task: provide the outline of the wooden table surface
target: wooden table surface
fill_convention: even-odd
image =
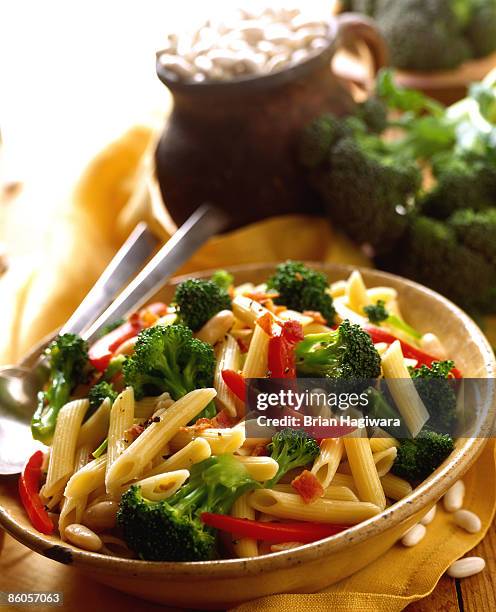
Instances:
[[[64,609],[73,612],[85,612],[89,610],[100,610],[122,612],[156,612],[160,611],[175,612],[172,608],[165,608],[157,604],[148,603],[99,584],[66,566],[40,556],[21,545],[9,536],[5,536],[4,548],[0,556],[0,591],[64,591]],[[446,576],[442,578],[434,591],[430,596],[407,607],[406,612],[496,612],[496,527],[494,523],[485,539],[469,554],[481,556],[486,560],[487,565],[485,570],[476,576],[456,581]],[[2,612],[18,612],[24,609],[29,610],[34,608],[1,606]]]

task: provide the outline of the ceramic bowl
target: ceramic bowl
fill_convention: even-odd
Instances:
[[[243,602],[267,595],[285,592],[315,592],[350,575],[372,562],[390,548],[410,526],[417,522],[428,507],[442,496],[452,483],[461,477],[476,459],[486,442],[480,438],[458,440],[455,450],[443,465],[407,497],[391,506],[379,515],[332,537],[291,550],[254,558],[221,560],[191,563],[158,563],[110,557],[77,549],[55,537],[47,537],[35,531],[30,525],[17,497],[15,479],[0,479],[0,523],[13,537],[44,556],[69,565],[116,589],[149,600],[180,607],[208,609],[224,609]],[[401,309],[408,321],[422,331],[435,330],[465,376],[485,378],[495,378],[495,358],[486,338],[474,322],[456,306],[435,292],[408,280],[378,271],[363,269],[362,273],[368,286],[390,285],[399,291]],[[237,283],[249,281],[263,282],[274,267],[262,264],[231,268]],[[350,267],[339,265],[320,266],[328,274],[330,281],[346,278],[351,271]],[[486,397],[480,398],[490,406],[482,426],[490,427],[495,411],[494,389],[487,384]],[[162,299],[170,298],[179,279],[175,279],[159,294]],[[31,363],[39,348],[24,361]]]

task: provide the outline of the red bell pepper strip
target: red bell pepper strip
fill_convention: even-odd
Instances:
[[[42,471],[42,467],[44,456],[43,452],[40,450],[34,453],[28,461],[19,479],[18,484],[19,494],[23,505],[33,526],[40,532],[47,535],[51,535],[54,530],[54,526],[42,502],[39,494]]]
[[[150,325],[150,320],[148,315],[152,314],[153,318],[163,316],[167,311],[167,305],[158,301],[145,307],[138,312],[132,314],[127,321],[96,341],[89,349],[89,359],[94,368],[102,372],[107,368],[113,355],[120,345],[127,340],[137,335],[141,330]]]
[[[294,351],[296,344],[304,338],[302,326],[298,321],[287,321],[281,324],[278,329],[272,336],[269,341],[268,354],[268,368],[271,378],[296,378],[296,369]]]
[[[98,340],[89,348],[89,359],[94,368],[102,372],[107,368],[115,351],[125,341],[137,335],[142,328],[139,321],[127,321]]]
[[[223,380],[232,393],[238,397],[242,402],[246,402],[246,384],[244,379],[242,375],[233,370],[226,369],[222,371],[222,376]]]
[[[438,361],[440,359],[428,354],[398,338],[383,329],[374,326],[366,325],[365,330],[371,337],[373,342],[376,343],[382,342],[390,344],[397,340],[400,342],[403,355],[405,358],[417,360],[419,366],[425,365],[429,367],[431,366],[433,361]],[[458,368],[452,368],[451,373],[454,378],[463,378],[462,374]]]
[[[261,522],[253,520],[233,517],[227,515],[208,513],[201,513],[201,519],[205,524],[217,529],[230,533],[237,537],[243,537],[275,543],[296,542],[307,543],[316,541],[338,533],[348,528],[348,526],[322,523],[300,522],[296,521],[286,522]]]

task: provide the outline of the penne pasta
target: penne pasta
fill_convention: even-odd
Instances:
[[[59,412],[54,433],[46,481],[42,489],[42,496],[47,499],[61,495],[68,480],[74,470],[75,462],[75,455],[78,436],[82,421],[89,406],[89,401],[85,399],[78,399],[65,404]]]
[[[314,334],[321,333],[327,333],[333,330],[332,329],[326,325],[319,323],[311,323],[307,325],[306,325],[303,330],[304,335]]]
[[[370,303],[370,300],[361,274],[358,270],[354,270],[348,279],[345,294],[349,308],[363,317],[364,312],[363,308]]]
[[[150,476],[144,479],[138,481],[134,484],[140,487],[142,495],[147,499],[153,501],[160,501],[173,495],[189,477],[189,471],[185,469],[181,469],[160,474]]]
[[[270,337],[262,328],[260,325],[256,325],[243,368],[242,372],[244,379],[253,378],[259,378],[267,376],[268,364],[268,349]]]
[[[258,302],[250,298],[244,296],[236,295],[232,301],[232,310],[235,317],[250,327],[255,327],[256,320],[262,316],[268,313],[274,320],[278,320],[278,317]]]
[[[166,408],[172,405],[173,401],[169,393],[165,392],[160,395],[153,397],[146,397],[138,401],[135,401],[134,410],[134,417],[141,421],[150,418],[157,409],[162,408]]]
[[[234,325],[234,316],[231,310],[221,310],[211,317],[194,336],[202,341],[210,344],[213,346],[225,336]]]
[[[373,454],[373,458],[379,477],[385,476],[391,469],[397,456],[397,448],[393,446],[389,448],[379,452]]]
[[[125,436],[125,432],[133,426],[134,418],[134,392],[132,387],[127,387],[116,399],[111,409],[108,436],[107,457],[107,462],[106,466],[107,474],[113,464],[124,451],[128,445]]]
[[[381,484],[368,439],[364,437],[352,436],[347,436],[343,441],[346,451],[351,473],[357,489],[360,500],[371,503],[382,509],[386,507],[386,498]]]
[[[173,454],[167,459],[157,464],[147,475],[150,476],[166,472],[184,469],[189,469],[191,466],[204,460],[211,456],[211,448],[207,441],[203,438],[198,437],[194,439],[185,446]]]
[[[356,495],[349,487],[343,486],[339,486],[331,485],[324,490],[323,498],[330,499],[345,501],[359,501]],[[289,484],[276,484],[273,488],[273,490],[282,492],[287,493],[296,493],[295,489]]]
[[[257,556],[259,554],[257,541],[251,538],[239,538],[233,542],[233,547],[236,554],[239,558],[245,558]],[[233,517],[255,520],[255,510],[248,502],[246,493],[237,499],[234,503],[231,510],[231,514]]]
[[[229,389],[223,380],[222,373],[223,370],[231,370],[238,371],[241,365],[239,345],[232,335],[227,334],[223,340],[216,346],[216,356],[217,360],[214,377],[214,386],[217,392],[217,395],[215,400],[218,410],[225,409],[231,417],[236,417],[238,411],[239,401]]]
[[[77,447],[89,446],[91,452],[103,441],[107,434],[109,426],[110,414],[112,404],[109,398],[106,398],[92,416],[87,419],[81,426],[78,436],[77,443]]]
[[[304,328],[312,324],[314,320],[312,316],[306,315],[294,310],[287,309],[282,311],[278,314],[278,318],[282,321],[295,321],[301,324],[303,328]]]
[[[398,296],[397,292],[394,288],[390,287],[380,286],[376,286],[378,287],[373,287],[366,290],[367,295],[368,303],[375,303],[380,300],[381,300],[387,303],[392,300],[396,300]]]
[[[334,298],[333,304],[338,318],[340,322],[341,322],[347,319],[352,323],[357,324],[363,326],[367,323],[367,319],[363,316],[358,314],[348,306],[345,296]]]
[[[411,493],[413,489],[411,485],[405,480],[393,474],[389,473],[382,477],[381,478],[381,482],[385,493],[387,497],[396,501],[401,499],[405,497]]]
[[[190,428],[186,428],[178,432],[170,441],[170,446],[173,452],[183,448],[193,440],[197,438],[203,438],[209,444],[212,454],[217,455],[227,453],[233,453],[239,449],[243,444],[245,440],[245,427],[225,428],[210,428],[202,430],[197,430],[193,427]]]
[[[386,352],[382,357],[382,368],[386,382],[397,407],[411,435],[415,438],[429,419],[429,414],[422,401],[417,391],[406,366],[405,367],[400,341],[394,341]]]
[[[345,296],[346,292],[347,284],[347,280],[339,280],[332,283],[331,284],[327,292],[334,298],[342,296]]]
[[[381,508],[369,502],[342,501],[322,498],[308,504],[303,501],[299,495],[286,493],[268,489],[259,489],[249,494],[248,500],[253,509],[284,519],[310,521],[325,523],[348,524],[354,524],[372,517],[381,512]]]
[[[388,449],[392,447],[399,447],[399,442],[395,438],[391,437],[374,437],[369,439],[370,446],[373,453],[377,453]]]
[[[320,445],[320,453],[314,462],[311,470],[325,490],[328,487],[333,479],[343,455],[343,442],[341,438],[327,438],[322,441]]]
[[[108,493],[117,490],[125,484],[136,478],[140,477],[145,467],[158,453],[163,446],[172,439],[179,429],[183,427],[202,411],[214,398],[216,394],[215,390],[211,388],[193,390],[178,400],[167,409],[166,416],[162,415],[157,422],[151,423],[143,432],[114,462],[107,471],[106,478],[106,486]]]
[[[246,456],[234,455],[237,460],[244,465],[251,477],[256,480],[263,482],[264,481],[269,480],[275,476],[279,468],[278,462],[270,457],[262,456]]]

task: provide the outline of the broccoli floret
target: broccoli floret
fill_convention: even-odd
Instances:
[[[355,114],[366,126],[370,132],[380,134],[385,130],[388,124],[388,113],[387,108],[383,101],[377,97],[372,96],[358,105],[357,109]]]
[[[460,242],[469,248],[483,256],[494,265],[496,264],[496,208],[492,208],[482,211],[474,211],[470,209],[461,210],[452,215],[448,221],[449,226],[453,228]]]
[[[217,270],[212,276],[210,280],[220,287],[223,290],[227,291],[232,286],[234,279],[233,275],[225,270]]]
[[[120,354],[112,357],[108,366],[104,372],[103,376],[104,380],[109,382],[116,376],[122,373],[124,363],[126,359],[126,355]]]
[[[315,439],[304,431],[287,428],[275,433],[267,449],[270,454],[271,458],[278,462],[279,467],[275,476],[264,484],[271,489],[289,470],[304,466],[313,461],[320,454],[320,449]]]
[[[215,364],[214,352],[212,346],[193,337],[190,329],[180,323],[167,326],[157,325],[141,331],[136,342],[134,354],[126,359],[123,369],[126,384],[134,388],[135,397],[139,399],[147,395],[158,395],[167,391],[175,401],[194,389],[212,386]]]
[[[421,481],[428,477],[449,455],[454,450],[454,442],[450,435],[435,432],[427,430],[423,430],[415,439],[404,439],[400,441],[400,445],[397,451],[397,455],[391,471],[395,474],[411,482],[416,482]]]
[[[231,300],[229,295],[225,289],[220,287],[217,283],[210,280],[192,279],[188,279],[180,284],[176,290],[174,301],[177,306],[179,319],[183,323],[189,327],[194,331],[198,331],[210,318],[218,312],[225,309],[231,309]]]
[[[89,404],[89,414],[90,414],[97,410],[106,398],[109,398],[112,403],[113,403],[118,395],[114,388],[112,384],[105,381],[101,381],[93,386],[90,390],[88,394]]]
[[[377,252],[386,251],[401,237],[407,224],[407,213],[420,186],[420,173],[415,163],[401,158],[377,152],[386,147],[378,137],[368,136],[358,141],[354,138],[343,138],[333,148],[330,155],[330,167],[315,178],[314,184],[323,198],[331,220],[346,232],[356,243],[373,245]]]
[[[39,392],[37,408],[32,418],[31,429],[33,438],[46,444],[50,443],[53,435],[58,414],[61,408],[69,401],[72,390],[85,379],[85,372],[88,362],[88,345],[80,336],[70,333],[60,335],[49,345],[45,352],[49,362],[49,378],[45,390]]]
[[[484,57],[496,50],[496,4],[490,0],[475,0],[474,5],[474,9],[466,33],[468,39],[472,49],[474,57]]]
[[[452,384],[450,384],[451,372],[454,366],[454,362],[449,360],[444,361],[433,361],[430,367],[423,365],[418,368],[410,368],[409,370],[417,390],[430,416],[427,426],[428,428],[441,433],[451,433],[456,420],[456,408],[457,400],[455,391]]]
[[[299,151],[299,159],[302,165],[308,168],[315,168],[326,160],[329,154],[331,148],[338,140],[351,133],[347,124],[332,114],[324,114],[316,119],[304,129],[300,142]]]
[[[335,315],[332,298],[327,292],[328,282],[325,274],[308,268],[301,262],[289,260],[278,265],[275,274],[267,280],[267,288],[276,290],[278,295],[274,300],[276,304],[284,305],[290,309],[302,312],[307,310],[312,311],[319,311],[323,317],[331,325]]]
[[[374,15],[380,30],[387,43],[390,53],[391,63],[394,67],[402,69],[428,71],[453,69],[471,56],[471,49],[462,32],[462,24],[450,0],[403,0],[399,2],[379,2]]]
[[[490,164],[483,160],[467,160],[460,158],[455,158],[446,163],[434,166],[437,182],[433,189],[427,193],[420,203],[421,210],[424,214],[439,219],[445,219],[458,210],[469,208],[476,210],[483,210],[495,204],[496,195],[496,169]]]
[[[416,339],[420,339],[423,334],[420,333],[397,316],[388,312],[385,306],[384,300],[379,300],[374,304],[365,306],[363,310],[371,323],[379,325],[381,322],[385,322],[394,327],[402,331]]]
[[[454,231],[444,223],[424,216],[416,216],[411,222],[399,249],[391,254],[387,262],[382,262],[397,272],[435,289],[467,310],[474,312],[490,312],[494,307],[494,299],[496,295],[496,269],[485,258],[457,241]]]
[[[151,501],[143,497],[139,485],[134,485],[122,496],[117,516],[118,525],[122,528],[125,542],[141,559],[155,561],[202,561],[212,559],[216,552],[215,530],[205,525],[201,519],[201,513],[206,512],[227,514],[235,500],[244,493],[261,486],[249,476],[245,467],[231,455],[226,454],[209,458],[191,467],[189,481],[172,496],[162,501]]]
[[[380,356],[373,344],[369,334],[358,325],[345,320],[336,330],[317,334],[309,334],[300,342],[296,346],[295,351],[297,371],[300,376],[309,377],[322,377],[348,379],[374,379],[380,375]]]

